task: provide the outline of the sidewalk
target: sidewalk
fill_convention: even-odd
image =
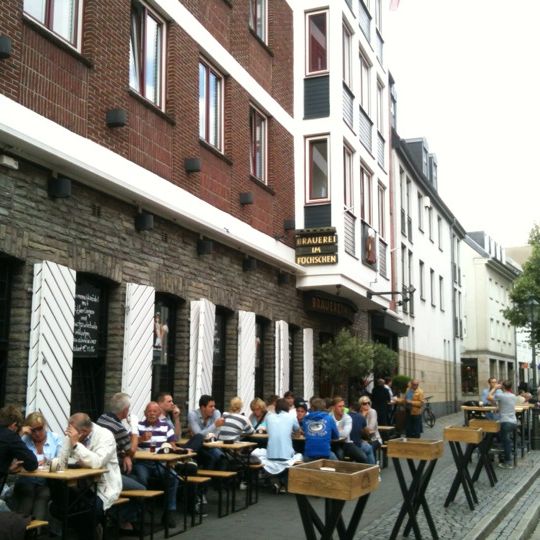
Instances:
[[[455,466],[449,448],[446,444],[444,456],[438,461],[426,495],[440,539],[460,539],[473,540],[487,538],[510,539],[527,538],[523,518],[529,508],[528,518],[534,520],[533,510],[538,506],[534,498],[540,496],[540,487],[536,486],[534,481],[540,473],[540,452],[531,452],[518,461],[518,466],[512,470],[495,469],[499,481],[492,489],[484,471],[475,486],[479,501],[474,511],[470,511],[461,487],[454,502],[446,510],[443,505],[455,475]],[[184,540],[195,539],[218,540],[255,537],[259,540],[282,537],[301,540],[305,537],[295,498],[291,495],[273,495],[262,490],[259,503],[237,513],[218,520],[215,504],[209,504],[209,515],[201,526],[192,529],[181,535]],[[381,471],[382,482],[378,490],[371,494],[356,535],[357,540],[380,540],[388,538],[401,506],[402,498],[393,466],[390,459],[389,467]],[[441,439],[444,426],[464,423],[462,412],[439,418],[433,429],[425,428],[423,439]],[[418,518],[423,538],[432,538],[421,510]],[[322,500],[313,499],[313,503],[322,516]],[[347,521],[352,510],[352,503],[347,503],[345,515]],[[526,494],[525,501],[519,498]],[[408,538],[415,538],[413,533]]]

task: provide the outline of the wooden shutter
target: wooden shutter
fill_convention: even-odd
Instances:
[[[195,410],[198,406],[199,397],[204,394],[211,394],[212,388],[212,380],[215,322],[215,305],[206,299],[191,302],[190,347],[189,399],[189,406],[190,410]]]
[[[304,375],[303,379],[304,385],[304,399],[309,400],[314,394],[314,372],[313,349],[313,329],[304,329],[303,334],[303,345],[304,367]]]
[[[256,332],[255,329],[255,313],[251,312],[239,311],[238,328],[238,357],[237,374],[238,396],[242,399],[244,406],[243,412],[248,412],[250,403],[254,399],[255,379]]]
[[[275,326],[275,393],[281,397],[289,388],[289,328],[287,322],[283,321],[276,321]]]
[[[122,391],[131,396],[131,410],[140,419],[146,406],[151,399],[151,386],[153,343],[153,328],[155,304],[155,289],[150,286],[128,283],[126,290],[125,325],[122,377]]]
[[[76,278],[76,271],[48,261],[34,264],[34,272],[30,340],[26,409],[28,413],[40,410],[43,413],[52,431],[62,434],[65,430],[70,413],[73,355],[73,344]]]

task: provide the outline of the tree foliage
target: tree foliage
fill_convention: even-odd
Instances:
[[[531,341],[538,345],[540,341],[540,226],[537,225],[531,230],[529,238],[529,243],[532,247],[532,252],[530,257],[523,265],[523,273],[514,281],[510,296],[513,306],[503,311],[505,318],[513,325],[517,327],[528,327],[531,332]],[[530,305],[531,300],[538,303],[534,317],[534,323],[531,329],[531,321],[532,317]]]
[[[398,366],[398,353],[381,343],[373,343],[372,346],[374,354],[374,365],[373,370],[375,379],[391,376],[396,370]]]

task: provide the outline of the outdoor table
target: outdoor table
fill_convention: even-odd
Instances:
[[[473,451],[481,442],[483,438],[483,431],[479,428],[456,426],[449,426],[444,429],[444,439],[449,443],[457,470],[457,474],[452,484],[446,500],[443,506],[448,507],[454,500],[461,483],[470,509],[474,511],[474,504],[478,504],[478,500],[471,477],[469,473],[468,466]],[[464,454],[460,443],[466,443],[466,449]]]
[[[498,407],[494,406],[461,406],[461,408],[464,413],[464,423],[467,427],[474,413],[483,413],[483,417],[487,413],[494,412],[498,412]]]
[[[379,487],[379,466],[328,460],[318,460],[289,468],[288,492],[295,494],[307,540],[316,540],[315,528],[319,531],[321,539],[331,539],[336,528],[340,540],[353,540],[368,499],[371,492]],[[308,496],[325,497],[325,518],[323,522],[309,501]],[[342,514],[345,502],[358,499],[348,525],[345,525]]]
[[[18,474],[23,477],[45,479],[48,481],[59,481],[62,485],[62,506],[63,510],[62,529],[62,539],[68,539],[68,523],[69,519],[91,511],[92,519],[92,527],[95,539],[96,523],[96,518],[95,505],[84,509],[74,510],[73,505],[84,500],[83,495],[89,492],[93,494],[91,501],[95,501],[96,493],[96,481],[108,469],[76,468],[71,469],[67,469],[61,472],[51,472],[39,469],[33,472],[23,471]],[[91,480],[87,482],[80,486],[80,491],[75,499],[71,501],[70,492],[69,487],[77,487],[80,480]]]
[[[497,479],[493,465],[490,459],[489,452],[492,448],[494,435],[500,431],[500,423],[495,420],[471,419],[468,427],[481,428],[484,434],[484,438],[478,446],[480,453],[478,462],[472,477],[473,482],[477,481],[483,468],[485,468],[491,487],[494,487]]]
[[[165,476],[164,488],[165,514],[165,539],[187,531],[187,508],[188,504],[187,497],[187,483],[185,482],[185,475],[180,474],[172,470],[179,461],[183,461],[194,458],[197,454],[194,452],[189,452],[185,454],[167,453],[158,453],[145,450],[137,450],[133,457],[134,460],[155,462],[165,471],[166,475],[173,474],[178,475],[180,479],[184,480],[182,483],[184,506],[183,512],[184,518],[183,529],[171,535],[169,532],[168,521],[168,515],[169,511],[167,501],[168,501],[169,483]]]
[[[422,538],[416,516],[422,506],[433,540],[438,540],[438,536],[425,495],[427,488],[437,461],[444,453],[444,444],[442,440],[415,439],[400,438],[389,440],[387,444],[387,454],[393,461],[403,497],[403,503],[389,539],[394,540],[407,513],[408,519],[404,532],[404,536],[408,536],[412,527],[417,540]],[[401,466],[400,459],[406,459],[411,475],[411,482],[408,487]],[[414,464],[416,459],[419,465]]]
[[[521,456],[523,459],[525,452],[530,450],[530,420],[532,404],[525,403],[521,405],[516,405],[515,409],[516,415],[520,425],[520,442]]]

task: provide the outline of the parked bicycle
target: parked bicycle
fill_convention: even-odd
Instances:
[[[425,400],[424,409],[422,414],[424,423],[429,427],[433,428],[436,422],[436,418],[429,401],[433,396],[429,396],[424,398]]]

